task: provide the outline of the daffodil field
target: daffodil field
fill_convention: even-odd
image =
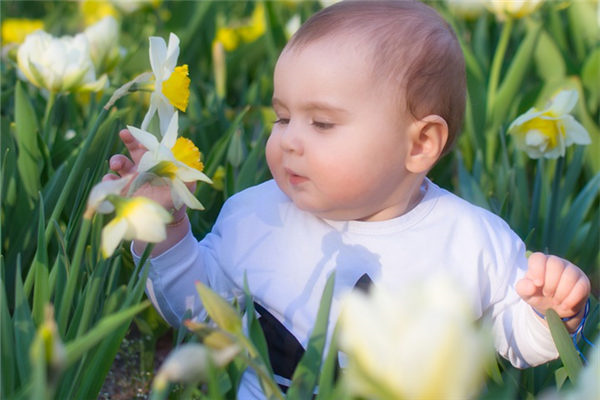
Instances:
[[[80,1],[1,1],[0,10],[2,28],[0,114],[1,150],[0,399],[77,399],[112,398],[101,390],[122,344],[133,328],[144,337],[138,369],[149,374],[143,397],[158,399],[235,399],[242,372],[253,368],[268,399],[308,399],[318,385],[317,399],[433,399],[454,398],[593,399],[600,393],[599,305],[600,275],[600,3],[596,0],[535,1],[453,0],[428,2],[455,28],[465,54],[468,82],[467,112],[457,146],[428,174],[437,184],[503,217],[532,250],[559,255],[581,267],[592,280],[590,311],[585,328],[572,339],[555,313],[547,316],[561,358],[536,368],[518,370],[494,354],[486,324],[456,310],[468,309],[449,283],[435,280],[409,297],[382,292],[350,298],[346,307],[365,310],[367,321],[343,312],[329,345],[325,341],[334,277],[327,284],[311,339],[286,394],[274,382],[263,336],[250,301],[230,305],[201,283],[196,287],[213,323],[190,322],[178,331],[168,327],[144,296],[147,269],[133,264],[129,240],[150,242],[141,260],[147,259],[154,243],[164,240],[166,224],[175,223],[171,210],[134,193],[145,184],[170,192],[175,210],[185,203],[194,234],[200,238],[210,230],[225,199],[238,191],[271,178],[264,156],[264,146],[275,118],[271,105],[273,67],[284,44],[299,25],[327,3],[315,1]],[[118,132],[126,127],[145,148],[136,176],[103,180],[111,154],[127,153]],[[173,351],[157,369],[153,368],[157,339],[172,336]],[[336,372],[339,349],[348,356],[347,368]],[[433,303],[427,293],[447,293],[447,304]],[[403,340],[410,352],[396,348]],[[369,337],[359,334],[369,325]]]

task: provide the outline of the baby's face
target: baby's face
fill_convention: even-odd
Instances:
[[[382,90],[382,86],[374,81],[364,45],[339,41],[317,41],[301,48],[284,51],[277,62],[274,74],[273,106],[277,119],[266,147],[267,160],[273,176],[279,186],[299,208],[324,218],[336,220],[383,220],[399,215],[396,209],[406,196],[403,183],[408,173],[404,164],[408,145],[408,131],[414,122],[408,115],[398,110],[389,90]]]

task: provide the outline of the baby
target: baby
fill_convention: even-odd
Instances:
[[[397,290],[442,271],[455,277],[469,297],[478,317],[491,318],[497,351],[517,367],[534,366],[558,357],[546,323],[540,316],[550,307],[558,312],[571,332],[579,325],[591,285],[583,272],[568,261],[538,253],[526,258],[524,243],[500,218],[453,195],[430,181],[425,175],[451,147],[460,129],[465,103],[465,73],[462,53],[454,33],[436,11],[417,1],[343,1],[318,12],[299,29],[281,53],[274,71],[273,107],[277,117],[266,147],[266,157],[273,179],[241,192],[226,200],[212,231],[198,243],[191,233],[185,209],[176,211],[166,240],[153,248],[147,294],[164,318],[176,327],[188,308],[197,319],[205,316],[193,283],[200,280],[228,299],[242,296],[246,275],[268,343],[271,361],[278,383],[287,386],[313,327],[325,281],[334,270],[336,277],[330,324],[337,319],[340,298],[354,288],[372,282]],[[134,161],[120,154],[111,157],[110,167],[120,175],[132,174],[144,150],[126,130],[120,134]],[[244,376],[238,394],[242,399],[263,397],[257,377],[249,370]],[[168,194],[153,192],[152,196],[171,209]],[[134,242],[133,254],[141,254],[145,243]]]

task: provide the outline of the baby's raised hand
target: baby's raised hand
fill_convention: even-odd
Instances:
[[[516,284],[516,290],[519,295],[540,314],[544,314],[551,307],[562,318],[574,317],[564,323],[570,331],[575,331],[583,315],[583,310],[591,288],[589,279],[583,271],[568,261],[555,256],[538,253],[532,253],[528,260],[528,270],[524,277]]]

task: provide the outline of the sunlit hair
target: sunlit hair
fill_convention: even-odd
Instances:
[[[464,60],[461,49],[454,32],[438,13],[428,6],[417,1],[394,0],[382,1],[359,1],[350,0],[337,3],[318,12],[305,22],[289,41],[285,50],[298,49],[315,41],[334,35],[366,43],[372,50],[373,76],[399,94],[398,98],[405,97],[407,110],[418,120],[432,113],[441,116],[448,123],[449,137],[442,154],[446,154],[451,148],[461,127],[465,107],[466,85]]]

